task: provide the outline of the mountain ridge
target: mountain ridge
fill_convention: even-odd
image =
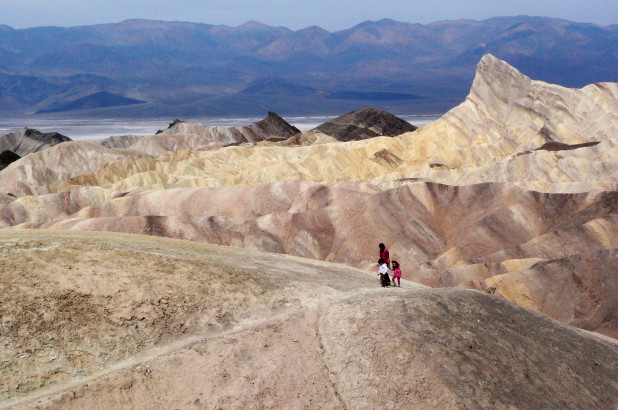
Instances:
[[[381,101],[379,108],[399,114],[406,112],[427,112],[429,106],[436,107],[433,112],[444,112],[464,97],[472,79],[476,62],[485,54],[491,53],[518,66],[521,71],[535,78],[571,87],[618,79],[618,32],[612,28],[540,17],[519,16],[494,18],[481,21],[451,21],[426,24],[413,24],[392,20],[366,21],[348,29],[331,32],[313,26],[295,31],[256,23],[236,27],[207,25],[201,23],[130,20],[119,23],[65,28],[36,28],[8,31],[0,40],[0,53],[5,52],[3,75],[32,77],[28,84],[0,84],[0,108],[7,112],[39,111],[63,99],[74,99],[88,88],[89,84],[76,84],[68,91],[57,77],[88,73],[106,78],[109,83],[101,91],[130,96],[138,95],[150,103],[124,110],[94,109],[81,115],[112,113],[119,115],[147,116],[168,107],[173,97],[175,110],[169,116],[216,115],[222,99],[234,99],[237,113],[250,112],[262,99],[238,93],[259,77],[274,77],[305,87],[322,89],[328,92],[395,92],[428,96],[426,101]],[[275,96],[271,99],[276,111],[287,116],[291,111],[301,114],[315,109],[335,113],[353,109],[352,103],[299,96]],[[293,107],[284,112],[279,106]]]

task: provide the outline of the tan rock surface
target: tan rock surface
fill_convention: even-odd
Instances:
[[[613,249],[575,255],[560,259],[536,263],[528,269],[495,276],[486,280],[486,284],[492,292],[520,305],[540,311],[562,322],[586,329],[595,330],[618,339],[618,314],[618,282],[616,277],[618,270],[618,250]]]
[[[11,164],[0,173],[0,191],[20,196],[39,195],[57,191],[57,185],[70,178],[96,171],[104,170],[107,164],[123,158],[145,157],[146,155],[135,152],[108,148],[94,142],[82,141],[72,141],[59,144],[40,152],[33,153]]]
[[[138,135],[123,135],[119,136],[112,136],[98,142],[102,145],[108,148],[112,148],[127,149],[141,139],[144,136]]]
[[[424,288],[404,281],[401,289],[379,289],[374,275],[348,267],[290,257],[160,238],[100,234],[29,231],[0,235],[1,251],[10,258],[0,258],[0,263],[14,265],[14,269],[0,269],[0,307],[7,332],[2,334],[1,408],[184,407],[284,407],[357,408],[378,406],[391,408],[504,407],[528,408],[533,407],[613,408],[617,405],[618,387],[614,376],[618,370],[618,344],[558,324],[541,315],[480,292]]]

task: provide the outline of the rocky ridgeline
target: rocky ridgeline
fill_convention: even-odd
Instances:
[[[154,135],[143,137],[130,146],[131,149],[152,155],[168,155],[176,151],[183,150],[199,151],[216,149],[221,147],[246,143],[256,143],[270,139],[285,140],[300,132],[298,129],[289,124],[275,113],[269,112],[266,118],[249,126],[227,127],[209,127],[199,123],[190,123],[178,120],[174,121],[167,129]]]

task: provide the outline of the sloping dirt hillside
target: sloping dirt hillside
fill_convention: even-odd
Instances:
[[[121,234],[48,231],[5,231],[0,234],[0,315],[2,326],[0,337],[0,408],[36,407],[41,408],[177,408],[282,407],[307,408],[420,407],[615,408],[618,404],[618,344],[561,324],[539,314],[478,291],[428,288],[405,281],[400,288],[379,288],[375,274],[345,266],[287,256],[160,238]]]

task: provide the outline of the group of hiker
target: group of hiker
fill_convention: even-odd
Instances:
[[[391,286],[391,281],[389,276],[388,271],[392,269],[393,273],[393,279],[392,283],[394,287],[395,286],[400,287],[401,270],[398,261],[393,260],[391,265],[389,252],[383,243],[379,243],[379,257],[378,264],[379,268],[378,275],[380,279],[381,286],[384,287]]]

